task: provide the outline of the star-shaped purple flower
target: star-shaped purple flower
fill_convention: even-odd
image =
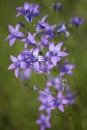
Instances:
[[[54,98],[54,102],[53,100],[55,108],[57,108],[62,112],[64,112],[64,107],[63,106],[64,104],[68,104],[69,101],[66,99],[64,99],[61,91],[60,90],[57,96],[57,98]]]
[[[43,90],[45,94],[46,92],[47,94],[46,97],[42,98],[43,96],[42,94],[39,98],[39,99],[42,103],[42,105],[40,105],[39,109],[40,111],[45,109],[47,112],[47,113],[51,113],[51,109],[52,111],[54,109],[53,102],[53,97],[51,93],[52,92],[48,92],[48,94],[47,92]]]
[[[46,83],[46,86],[49,87],[53,87],[58,90],[61,91],[62,91],[63,87],[62,86],[62,81],[61,77],[49,77]]]
[[[38,4],[30,4],[27,2],[25,2],[24,5],[24,7],[17,7],[16,9],[18,10],[17,17],[21,15],[25,15],[24,16],[26,20],[26,21],[31,23],[34,17],[38,16],[40,13],[39,9],[40,5]]]
[[[70,104],[75,104],[75,99],[77,95],[76,94],[72,94],[70,90],[70,87],[68,86],[66,86],[66,95],[63,97],[69,101],[67,105]]]
[[[36,25],[36,31],[39,32],[49,26],[49,25],[46,21],[45,23],[45,19],[49,16],[47,15],[45,15],[42,19],[41,21],[40,19]]]
[[[32,35],[29,31],[28,34],[27,38],[22,39],[21,42],[22,40],[25,44],[25,47],[26,49],[28,44],[35,46],[36,44],[36,40],[35,39],[36,33],[35,33]]]
[[[10,58],[13,63],[8,67],[8,70],[15,69],[15,76],[18,77],[19,69],[22,68],[22,69],[25,68],[25,62],[23,62],[20,56],[20,54],[17,58],[12,55],[11,54]]]
[[[54,44],[54,42],[52,42],[49,46],[49,50],[46,54],[47,59],[51,59],[50,60],[55,67],[59,61],[60,61],[62,57],[67,56],[68,56],[68,53],[64,52],[60,50],[63,44],[63,42],[58,43],[55,47]]]
[[[41,34],[45,34],[47,36],[45,37],[49,39],[50,38],[54,38],[55,34],[55,32],[56,24],[51,26],[50,25],[45,28],[46,29],[42,31]]]
[[[60,71],[61,69],[60,76],[62,76],[66,74],[70,75],[71,77],[73,74],[73,73],[72,69],[76,67],[75,66],[74,64],[69,64],[69,61],[67,59],[64,64],[65,65],[59,65]]]
[[[10,46],[12,46],[16,40],[16,39],[20,39],[25,35],[23,33],[19,31],[20,25],[21,24],[17,24],[14,29],[13,26],[9,25],[8,28],[11,34],[7,36],[8,37],[4,40],[10,40]]]
[[[50,43],[48,38],[45,37],[47,36],[43,36],[42,34],[41,39],[41,40],[37,42],[39,43],[37,43],[41,51],[42,50],[43,50],[44,47],[48,47]]]
[[[47,114],[49,115],[44,115],[42,112],[40,115],[40,119],[36,120],[36,123],[40,125],[40,130],[45,130],[46,127],[49,128],[53,127],[52,126],[50,122],[49,122],[51,115]]]

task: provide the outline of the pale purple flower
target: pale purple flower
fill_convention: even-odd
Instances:
[[[10,40],[10,46],[12,46],[16,40],[16,39],[20,39],[25,36],[24,35],[23,33],[19,31],[20,25],[21,24],[17,24],[14,29],[13,26],[9,25],[8,28],[11,34],[8,35],[5,40]]]
[[[76,67],[75,66],[74,64],[69,64],[69,61],[67,59],[64,64],[65,65],[59,65],[60,71],[61,69],[60,76],[62,76],[66,74],[70,75],[71,77],[73,74],[73,73],[72,69]]]
[[[41,32],[41,34],[45,34],[46,36],[46,38],[54,38],[55,34],[55,32],[56,24],[51,26],[50,25],[45,28],[45,30]]]
[[[62,78],[60,77],[49,77],[46,83],[46,86],[49,87],[53,87],[53,88],[58,90],[61,91],[63,90],[62,82]]]
[[[66,99],[64,99],[64,98],[61,91],[60,90],[58,94],[56,99],[55,97],[53,102],[54,102],[55,109],[56,108],[57,108],[62,112],[64,112],[64,106],[62,105],[68,104],[69,101]]]
[[[68,56],[68,53],[64,52],[60,50],[63,44],[63,42],[58,43],[55,47],[54,44],[54,42],[52,42],[49,46],[49,50],[46,54],[47,59],[51,59],[50,60],[55,67],[59,61],[60,61],[62,57],[67,56]]]
[[[19,55],[17,58],[12,55],[11,54],[10,58],[13,63],[8,67],[8,70],[15,69],[14,72],[15,70],[15,76],[18,77],[19,69],[22,68],[22,70],[25,66],[25,64],[21,59]]]
[[[42,19],[41,21],[40,19],[36,25],[36,31],[39,32],[49,26],[48,22],[45,22],[45,20],[48,16],[49,15],[45,15]]]
[[[67,25],[63,24],[59,26],[57,30],[58,34],[65,33],[66,37],[69,37],[70,33],[67,31],[66,26]]]
[[[52,111],[54,109],[53,100],[53,96],[52,98],[51,94],[48,93],[48,96],[44,98],[42,99],[44,100],[40,100],[42,104],[40,105],[39,109],[40,111],[45,110],[46,110],[47,113],[51,113],[51,109]],[[51,93],[51,92],[50,91],[50,93]]]
[[[40,61],[41,63],[44,62],[45,58],[43,57],[45,56],[39,55],[39,49],[37,48],[32,48],[29,50],[24,50],[20,55],[20,56],[22,60],[23,61],[24,61],[26,65],[24,69],[26,69],[30,68],[32,70],[33,69],[37,71],[38,73],[39,71],[40,65]]]
[[[69,101],[67,105],[70,104],[75,104],[75,99],[77,95],[76,94],[72,94],[70,90],[70,87],[68,86],[66,86],[66,95],[63,97]]]
[[[77,27],[81,25],[82,25],[84,18],[81,18],[77,16],[75,16],[75,17],[70,19],[70,21],[73,25]]]
[[[40,119],[36,120],[36,123],[40,125],[40,130],[45,130],[47,128],[51,128],[52,126],[50,122],[49,122],[51,115],[47,114],[49,115],[44,115],[42,112],[40,115]]]
[[[42,34],[41,39],[42,40],[38,41],[37,45],[38,44],[40,50],[43,50],[45,46],[46,47],[50,47],[49,46],[50,43],[48,37],[47,39],[45,35],[44,37]]]
[[[32,60],[33,60],[33,66],[36,71],[39,72],[39,68],[40,70],[39,66],[40,68],[40,62],[44,62],[45,58],[44,60],[44,56],[39,55],[39,49],[37,47],[35,50],[34,48]]]
[[[49,88],[46,87],[43,91],[43,89],[41,90],[39,90],[40,97],[39,95],[38,100],[41,101],[48,99],[47,98],[49,97],[47,96],[52,96],[52,94],[49,89]]]
[[[39,66],[40,68],[39,72],[40,74],[43,73],[48,73],[46,74],[50,75],[50,73],[53,67],[54,67],[52,63],[48,61],[45,62],[45,58],[44,60],[44,64],[43,62],[39,64],[41,65]]]
[[[29,68],[24,69],[21,73],[20,71],[20,79],[22,80],[29,79],[31,76],[31,69]]]
[[[29,32],[28,31],[28,35],[27,38],[22,39],[21,41],[25,43],[25,47],[26,49],[28,44],[35,46],[36,44],[36,40],[35,39],[36,33],[32,34]]]
[[[34,17],[38,16],[40,13],[39,9],[40,5],[38,4],[30,4],[27,2],[25,2],[24,5],[24,7],[17,7],[16,9],[18,10],[17,17],[21,15],[25,15],[24,16],[26,20],[26,21],[31,23]]]

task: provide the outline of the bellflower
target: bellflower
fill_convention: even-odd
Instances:
[[[62,112],[64,112],[64,106],[62,105],[68,104],[69,101],[68,100],[63,98],[62,92],[60,91],[57,96],[57,97],[54,98],[54,104],[55,108],[57,108]]]
[[[10,46],[12,46],[16,40],[16,39],[20,39],[25,36],[24,35],[23,33],[19,31],[20,25],[21,24],[17,24],[14,29],[13,26],[9,25],[8,28],[11,34],[7,36],[6,40],[10,40]]]
[[[66,37],[69,37],[70,33],[66,30],[66,26],[67,25],[63,24],[59,26],[57,30],[57,32],[58,34],[65,33]]]
[[[46,27],[44,31],[41,32],[41,33],[46,35],[46,38],[54,38],[55,34],[55,31],[56,25],[52,25],[51,27],[50,25]]]
[[[21,42],[22,40],[25,44],[25,47],[26,49],[28,44],[35,46],[36,44],[36,40],[35,39],[36,33],[35,33],[32,35],[29,31],[28,34],[27,38],[22,39]]]
[[[26,64],[25,69],[31,68],[30,69],[32,70],[33,69],[37,71],[38,72],[39,72],[40,62],[42,62],[40,63],[44,62],[45,58],[44,60],[44,56],[39,55],[39,48],[32,48],[29,50],[25,50],[20,54],[22,58],[22,59],[25,63]]]
[[[54,67],[52,63],[48,61],[45,62],[43,63],[44,62],[40,63],[40,67],[39,65],[40,69],[39,71],[40,75],[42,73],[47,73],[49,76],[53,67]]]
[[[75,16],[75,17],[70,19],[70,21],[73,25],[77,27],[81,25],[82,25],[84,18],[81,18],[77,16]]]
[[[40,101],[46,100],[50,95],[51,98],[52,94],[49,89],[50,88],[45,87],[45,89],[43,90],[39,90],[39,94],[40,94],[38,98],[39,102]]]
[[[69,64],[69,61],[67,59],[64,64],[65,65],[59,65],[60,71],[61,69],[60,76],[62,76],[66,74],[70,75],[71,77],[73,74],[73,73],[72,69],[76,67],[75,66],[74,64]]]
[[[68,100],[68,104],[66,105],[71,104],[75,104],[75,99],[77,95],[76,94],[72,94],[70,90],[70,87],[68,86],[66,86],[66,96],[63,97]]]
[[[46,47],[50,47],[49,46],[50,43],[48,37],[47,39],[45,35],[44,37],[42,34],[41,39],[42,40],[38,41],[37,45],[38,44],[40,50],[43,50],[45,46]]]
[[[47,112],[47,113],[51,113],[51,109],[52,111],[54,109],[53,102],[53,96],[52,98],[51,94],[48,93],[48,96],[42,99],[44,100],[41,100],[40,98],[40,100],[42,103],[39,108],[40,112],[41,111],[45,109]],[[51,92],[50,91],[50,93],[51,93]]]
[[[46,84],[47,87],[53,87],[58,90],[59,90],[59,91],[63,89],[62,82],[62,78],[60,77],[49,77]]]
[[[45,23],[45,19],[49,16],[47,15],[46,15],[41,19],[43,20],[39,20],[36,25],[36,31],[39,32],[49,26],[49,25],[46,21]]]
[[[68,56],[68,53],[64,52],[60,50],[63,44],[63,42],[58,43],[55,47],[54,45],[54,42],[49,45],[49,50],[46,54],[46,56],[49,60],[50,57],[50,60],[55,67],[59,61],[60,61],[62,57],[67,56]]]
[[[11,54],[10,58],[13,63],[8,67],[8,70],[15,69],[15,76],[18,77],[19,70],[20,68],[24,68],[25,66],[25,64],[21,59],[19,55],[18,58],[17,58],[12,55]]]
[[[40,125],[40,130],[45,130],[45,128],[51,128],[52,126],[50,122],[49,121],[51,116],[48,114],[49,115],[44,115],[42,112],[40,115],[40,119],[36,120],[36,123]]]
[[[38,4],[30,4],[27,2],[25,2],[24,5],[24,7],[17,7],[16,9],[18,10],[17,17],[21,15],[25,15],[24,16],[26,20],[26,21],[31,23],[34,17],[38,16],[40,13],[39,9],[40,5]]]

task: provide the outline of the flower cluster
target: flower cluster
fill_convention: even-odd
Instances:
[[[44,89],[40,88],[35,85],[34,84],[33,90],[38,90],[39,94],[38,100],[42,103],[41,104],[39,108],[40,114],[40,119],[39,119],[35,122],[40,125],[41,130],[45,130],[46,127],[51,128],[52,126],[50,122],[49,121],[51,117],[51,111],[55,109],[59,109],[62,112],[64,112],[64,106],[66,106],[70,104],[74,104],[76,95],[75,95],[71,93],[68,81],[65,78],[66,75],[72,76],[73,74],[72,70],[76,67],[75,66],[74,64],[70,64],[68,59],[67,58],[69,54],[66,50],[63,49],[64,40],[61,39],[60,35],[64,34],[64,37],[68,39],[70,35],[70,34],[67,27],[65,23],[57,24],[59,25],[47,23],[47,19],[49,16],[48,14],[44,15],[41,20],[39,20],[35,23],[33,22],[34,18],[41,14],[39,9],[41,5],[37,4],[31,4],[27,2],[25,4],[24,2],[24,7],[18,7],[17,10],[18,11],[17,16],[23,15],[28,23],[34,25],[34,27],[35,31],[32,33],[28,31],[26,26],[21,22],[16,24],[15,28],[11,25],[8,26],[10,33],[7,37],[6,40],[10,40],[10,47],[14,44],[17,39],[21,41],[20,42],[24,43],[24,50],[16,57],[12,55],[10,55],[10,60],[11,58],[12,63],[8,68],[8,70],[14,69],[15,75],[18,79],[19,75],[23,80],[25,79],[29,79],[31,75],[31,72],[34,71],[38,74],[45,74],[44,78],[45,80],[45,85]],[[82,24],[83,19],[82,19],[78,17],[73,18],[69,21],[76,26],[78,26]],[[57,3],[59,4],[53,4],[52,8],[51,9],[53,10],[57,9],[59,12],[62,8],[62,3]],[[57,76],[54,76],[52,73],[54,68],[58,69]],[[24,29],[27,30],[26,34],[18,30],[22,29],[20,30]],[[45,110],[47,114],[45,115],[43,110]]]

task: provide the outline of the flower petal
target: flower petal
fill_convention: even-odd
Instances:
[[[14,63],[13,65],[12,63],[8,68],[8,70],[14,69],[15,67]]]
[[[55,50],[60,51],[61,48],[63,44],[63,42],[61,42],[57,44],[55,48]]]
[[[11,33],[12,33],[16,30],[12,27],[14,26],[8,25],[8,28]]]
[[[14,43],[16,39],[17,38],[14,38],[10,40],[10,45],[11,47]]]
[[[15,76],[18,77],[19,68],[18,68],[16,69],[15,70]]]

